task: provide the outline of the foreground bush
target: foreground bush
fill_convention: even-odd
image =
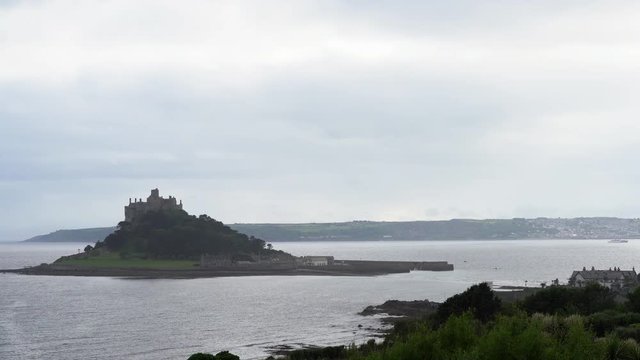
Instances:
[[[187,360],[237,360],[241,359],[238,356],[231,353],[227,351],[222,351],[215,355],[215,356],[211,354],[207,353],[197,353],[190,356]]]
[[[329,347],[319,348],[305,349],[293,350],[287,354],[287,359],[294,360],[310,360],[333,359],[342,359],[347,357],[347,350],[345,346],[331,346]]]
[[[470,312],[475,318],[485,323],[493,318],[501,308],[501,301],[495,295],[487,283],[482,283],[472,286],[462,293],[453,296],[447,299],[444,303],[440,305],[437,311],[437,318],[440,323],[444,322],[452,315],[459,315],[466,312]]]
[[[581,289],[557,287],[542,290],[528,297],[521,303],[503,306],[488,285],[483,283],[471,287],[464,292],[446,300],[430,320],[407,319],[398,323],[382,344],[371,341],[358,347],[347,347],[341,346],[291,351],[287,356],[288,360],[313,360],[336,359],[371,360],[580,360],[640,360],[640,313],[628,311],[635,308],[634,299],[640,302],[640,290],[630,295],[630,303],[623,306],[613,303],[613,295],[608,289],[598,286],[589,286]],[[188,360],[239,360],[236,355],[219,353],[215,356],[208,354],[193,354],[210,356]]]
[[[207,353],[197,353],[192,355],[186,360],[214,360],[216,359],[214,355]]]
[[[534,360],[556,359],[561,360],[601,360],[611,348],[631,354],[637,345],[634,341],[620,341],[616,344],[615,340],[596,341],[594,334],[587,329],[583,320],[575,317],[564,318],[549,316],[537,316],[529,317],[525,314],[507,317],[503,316],[497,317],[494,323],[484,325],[469,313],[458,316],[452,316],[438,329],[434,330],[426,326],[409,334],[405,339],[397,339],[392,345],[363,357],[357,355],[352,358],[383,360],[443,360],[448,359],[467,360],[492,360],[496,359],[507,360],[527,359]]]
[[[582,288],[574,288],[554,286],[539,291],[534,294],[529,296],[523,301],[522,306],[529,314],[536,313],[559,314],[567,315],[574,314],[578,314],[587,315],[606,310],[615,308],[614,295],[609,289],[596,284],[592,284]]]
[[[621,328],[625,328],[631,325],[640,323],[640,313],[625,312],[621,312],[613,310],[607,310],[607,311],[595,313],[586,318],[589,325],[595,332],[599,336],[604,336],[616,329]],[[624,336],[627,337],[636,337],[634,336]]]

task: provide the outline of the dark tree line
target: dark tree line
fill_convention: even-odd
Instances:
[[[597,284],[591,284],[583,288],[577,288],[553,286],[531,295],[524,300],[522,306],[529,314],[536,313],[558,314],[569,315],[573,314],[588,315],[593,313],[610,309],[615,308],[615,294],[608,289]]]

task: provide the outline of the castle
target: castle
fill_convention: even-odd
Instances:
[[[132,222],[137,217],[150,211],[169,210],[182,210],[183,208],[182,200],[178,203],[176,198],[171,196],[167,199],[159,196],[159,191],[157,188],[150,191],[151,193],[146,202],[141,199],[135,198],[133,202],[131,198],[129,198],[129,204],[124,207],[125,217],[125,222]]]

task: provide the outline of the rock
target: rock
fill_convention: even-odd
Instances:
[[[387,314],[393,316],[420,317],[434,313],[440,304],[426,300],[403,301],[395,300],[389,300],[382,304],[375,306],[368,306],[361,312],[358,314],[366,316],[378,314]]]

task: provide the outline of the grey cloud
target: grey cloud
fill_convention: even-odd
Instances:
[[[526,3],[430,2],[307,2],[294,6],[290,18],[261,19],[261,30],[282,36],[299,30],[313,42],[304,45],[304,37],[264,45],[250,42],[252,33],[242,34],[243,44],[223,43],[211,53],[201,52],[200,45],[190,48],[190,26],[170,34],[145,29],[144,23],[128,44],[126,34],[89,33],[85,42],[95,41],[93,49],[109,48],[119,41],[131,46],[183,43],[185,55],[156,59],[147,67],[128,56],[107,58],[122,63],[99,63],[79,44],[67,59],[76,66],[44,79],[34,67],[16,79],[0,71],[0,192],[8,205],[0,207],[0,236],[26,236],[46,228],[110,225],[120,219],[122,203],[129,197],[144,196],[152,186],[185,199],[189,211],[207,213],[224,221],[343,221],[355,219],[394,220],[459,217],[568,216],[597,215],[634,216],[640,208],[631,200],[640,195],[636,185],[640,174],[632,165],[639,146],[640,129],[633,124],[639,111],[632,96],[638,89],[633,50],[628,57],[600,56],[594,39],[584,39],[582,53],[573,56],[563,48],[576,39],[575,30],[559,31],[557,42],[545,32],[544,23],[561,17],[563,23],[587,24],[603,3],[593,2],[586,7],[552,2]],[[313,23],[312,30],[299,28],[294,15]],[[624,53],[625,42],[615,43],[614,54]],[[190,61],[189,52],[212,61]],[[365,54],[350,53],[349,44],[358,47]],[[247,61],[238,67],[226,58]],[[48,5],[63,11],[65,2]]]

